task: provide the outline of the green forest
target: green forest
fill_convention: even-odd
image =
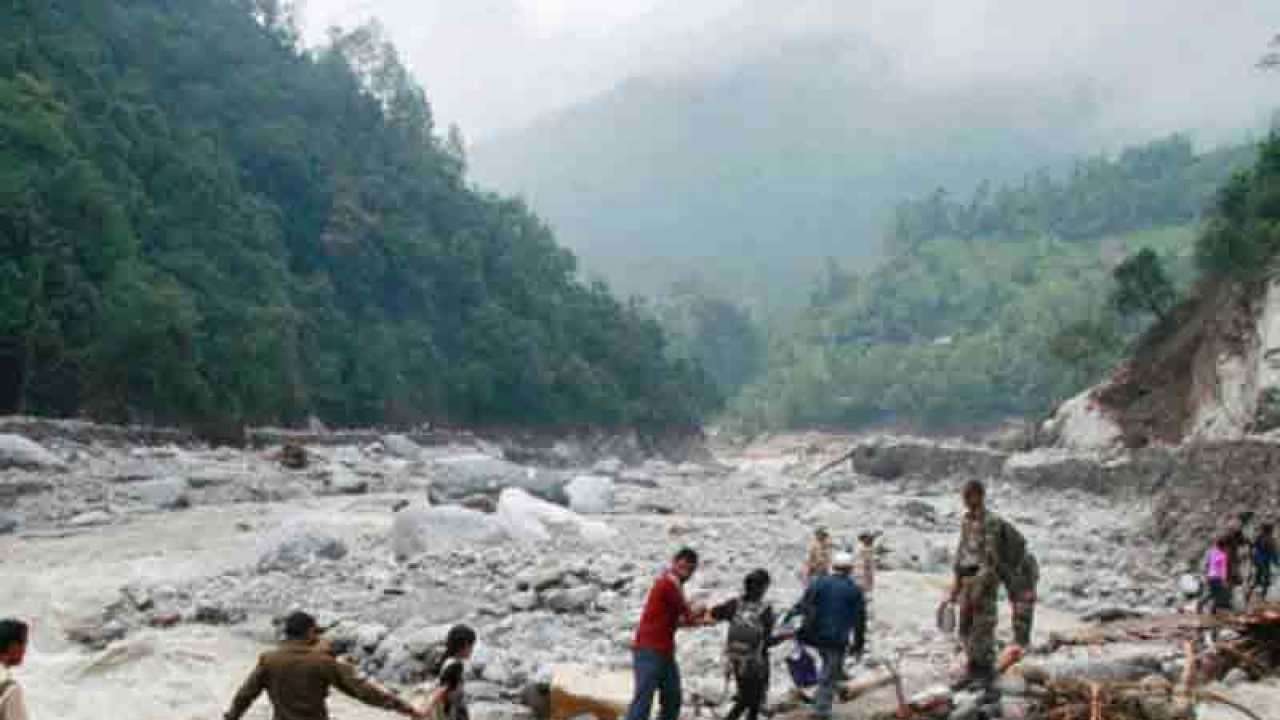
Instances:
[[[424,93],[375,27],[333,32],[324,48],[303,49],[293,19],[274,0],[13,0],[0,9],[0,411],[152,422],[223,421],[292,423],[312,415],[335,424],[420,422],[690,425],[718,403],[714,387],[695,363],[668,352],[663,332],[650,312],[579,280],[575,259],[523,203],[474,189],[467,180],[467,161],[456,133],[438,131]]]
[[[955,199],[943,189],[899,205],[885,240],[887,260],[866,272],[854,274],[832,261],[799,319],[773,335],[765,371],[732,400],[728,420],[744,430],[805,426],[853,427],[874,424],[939,429],[1038,414],[1098,379],[1123,358],[1135,338],[1185,293],[1203,262],[1205,238],[1236,238],[1237,230],[1214,230],[1224,221],[1212,220],[1198,243],[1197,232],[1221,185],[1224,198],[1233,198],[1258,150],[1254,143],[1197,153],[1187,137],[1175,136],[1110,155],[1086,159],[1058,178],[1046,170],[999,189],[983,182],[970,197]],[[1237,258],[1248,251],[1232,247],[1212,254]]]

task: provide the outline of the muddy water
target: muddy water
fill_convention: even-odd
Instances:
[[[119,587],[132,581],[173,582],[206,576],[246,564],[256,557],[259,536],[236,528],[241,522],[269,527],[302,516],[320,516],[353,534],[386,526],[386,513],[353,511],[350,500],[322,500],[292,506],[250,506],[203,508],[136,519],[127,525],[92,529],[64,537],[11,537],[0,540],[0,562],[5,578],[0,587],[0,612],[31,620],[34,635],[26,664],[18,671],[36,720],[213,720],[221,717],[238,683],[251,667],[264,639],[251,634],[265,622],[254,622],[232,629],[185,625],[172,630],[141,632],[99,654],[88,653],[65,640],[65,631],[80,617],[93,615],[118,596]],[[354,720],[384,715],[338,699],[335,716]],[[248,717],[263,720],[270,716],[263,702]]]

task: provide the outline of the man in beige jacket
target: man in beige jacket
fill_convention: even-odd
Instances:
[[[25,655],[30,628],[24,623],[18,620],[6,619],[0,621],[0,720],[29,720],[22,688],[12,674],[12,669],[22,664]]]

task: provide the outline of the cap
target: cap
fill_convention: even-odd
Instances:
[[[852,568],[854,564],[854,560],[852,555],[846,552],[840,552],[835,554],[831,563],[833,568]]]

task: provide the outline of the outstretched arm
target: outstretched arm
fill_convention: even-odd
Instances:
[[[360,677],[352,665],[336,660],[333,665],[334,671],[333,685],[345,694],[365,704],[399,712],[405,715],[418,716],[418,711],[409,703],[379,686]]]
[[[266,675],[264,666],[259,663],[244,682],[234,697],[231,707],[224,715],[224,720],[239,720],[266,688]]]

